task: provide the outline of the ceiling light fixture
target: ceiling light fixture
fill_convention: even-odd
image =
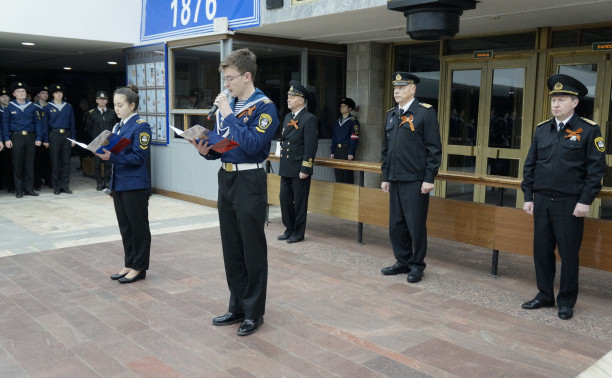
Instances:
[[[22,42],[22,45],[27,46],[33,46],[36,44],[32,42]]]
[[[63,67],[64,70],[70,70],[73,68],[69,67]]]
[[[108,61],[107,64],[112,65],[117,65],[117,62],[115,61]]]

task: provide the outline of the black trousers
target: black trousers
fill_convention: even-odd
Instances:
[[[41,145],[36,147],[35,167],[34,174],[34,187],[38,188],[42,186],[43,180],[46,185],[51,186],[51,164],[49,152],[48,148]]]
[[[423,271],[426,266],[424,260],[427,249],[427,236],[426,223],[429,201],[429,194],[421,194],[422,181],[390,181],[390,200],[389,225],[390,238],[396,260],[401,264],[408,266],[412,269]]]
[[[15,189],[17,193],[20,193],[33,191],[34,169],[36,149],[35,143],[36,141],[36,137],[34,132],[30,132],[26,135],[24,135],[20,132],[11,132],[11,140],[13,145],[11,158],[12,160]]]
[[[246,318],[256,319],[264,315],[266,298],[268,273],[267,244],[264,229],[267,204],[267,175],[263,169],[256,169],[230,172],[220,169],[218,173],[218,209],[221,237],[226,278],[230,293],[228,311],[237,314],[245,314]]]
[[[93,156],[94,166],[94,174],[97,184],[104,184],[108,185],[110,181],[111,164],[107,161],[103,160],[97,156]],[[102,165],[104,168],[104,173],[102,176]]]
[[[554,301],[554,290],[553,286],[556,270],[555,248],[557,246],[561,260],[560,285],[556,300],[559,307],[574,307],[577,299],[578,289],[579,261],[579,253],[584,227],[584,218],[579,218],[572,215],[578,199],[574,197],[557,198],[543,195],[536,192],[534,198],[534,260],[537,284],[539,292],[536,298],[545,301]]]
[[[0,178],[2,187],[10,191],[15,189],[13,172],[11,154],[11,150],[6,148],[0,151]]]
[[[113,198],[115,210],[122,239],[125,256],[124,267],[140,271],[144,270],[148,270],[150,257],[151,236],[148,217],[148,203],[150,195],[150,189],[138,189],[140,190],[120,191],[113,192]]]
[[[299,239],[304,238],[306,225],[308,201],[312,174],[305,179],[301,179],[298,177],[281,177],[279,198],[281,207],[282,221],[286,229],[284,233]]]
[[[52,171],[52,185],[55,190],[65,189],[69,189],[70,162],[71,152],[71,142],[66,137],[70,135],[51,130],[49,134],[49,149]]]
[[[334,170],[336,182],[343,183],[354,184],[354,172],[350,170],[346,170],[335,168]],[[335,146],[334,159],[339,159],[348,160],[348,156],[350,145],[348,144],[340,144]]]

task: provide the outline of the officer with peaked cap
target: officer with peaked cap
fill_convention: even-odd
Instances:
[[[601,188],[606,165],[605,160],[605,145],[599,126],[594,122],[575,114],[575,108],[588,91],[584,84],[572,77],[557,73],[548,79],[552,118],[538,125],[524,165],[522,186],[525,202],[522,210],[534,217],[534,261],[538,291],[534,299],[522,304],[523,309],[531,310],[555,305],[554,282],[556,267],[555,248],[557,246],[561,260],[560,286],[556,299],[559,308],[558,317],[565,320],[571,319],[578,292],[579,253],[584,227],[584,219],[589,213],[591,205]]]
[[[74,111],[71,105],[63,100],[64,94],[64,88],[63,84],[52,84],[49,90],[53,97],[52,101],[47,104],[43,110],[43,119],[46,123],[48,132],[50,145],[49,150],[51,158],[52,172],[52,179],[54,194],[58,195],[61,193],[73,194],[69,186],[71,148],[75,144],[66,138],[76,138],[76,132]]]
[[[355,107],[355,102],[351,98],[345,97],[340,102],[340,109],[341,117],[334,123],[332,134],[332,140],[330,150],[330,158],[335,159],[354,160],[354,158],[359,141],[359,122],[355,116],[350,113]],[[352,170],[345,170],[336,168],[335,171],[336,182],[354,184],[354,174]]]
[[[281,137],[281,154],[279,172],[281,177],[280,190],[280,199],[282,218],[283,223],[286,229],[282,235],[278,236],[278,240],[285,240],[289,243],[301,242],[304,238],[306,223],[308,199],[314,160],[318,144],[318,123],[316,117],[306,109],[306,102],[308,98],[308,91],[299,81],[290,81],[287,103],[290,111],[285,117]]]
[[[94,139],[105,130],[112,131],[113,126],[119,121],[113,108],[107,107],[109,99],[109,94],[105,91],[98,91],[96,94],[96,99],[97,107],[90,110],[86,122],[86,129],[90,134],[91,138]],[[104,161],[97,156],[94,156],[94,174],[97,184],[96,189],[99,191],[106,187],[109,188],[111,165],[108,161]],[[102,172],[102,166],[103,168],[104,172]]]
[[[396,262],[391,266],[381,269],[382,274],[389,275],[408,273],[407,281],[411,283],[420,282],[426,265],[424,261],[427,248],[426,220],[429,202],[429,194],[434,188],[434,180],[441,162],[441,143],[436,113],[431,105],[419,102],[415,97],[416,87],[420,78],[407,72],[394,72],[392,79],[395,100],[398,105],[387,112],[381,152],[382,158],[382,180],[381,189],[390,196],[389,234]]]
[[[38,196],[33,187],[34,175],[34,166],[36,147],[41,145],[44,136],[42,123],[39,115],[38,108],[31,102],[27,100],[27,94],[28,88],[26,83],[17,81],[11,85],[11,90],[15,99],[9,103],[3,114],[2,123],[3,138],[5,143],[5,147],[11,149],[12,153],[13,174],[16,194],[16,198],[22,198],[24,194],[34,196]]]

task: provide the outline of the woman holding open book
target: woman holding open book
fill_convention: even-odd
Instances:
[[[109,277],[121,283],[130,283],[146,278],[146,271],[149,267],[151,237],[148,218],[148,204],[151,186],[147,166],[150,151],[149,146],[151,131],[149,124],[136,113],[139,102],[138,89],[134,84],[115,90],[113,102],[116,115],[121,120],[113,129],[113,133],[130,140],[130,144],[116,154],[104,148],[104,154],[96,153],[101,159],[109,161],[112,165],[110,188],[113,197],[115,210],[124,248],[125,258],[123,270]]]

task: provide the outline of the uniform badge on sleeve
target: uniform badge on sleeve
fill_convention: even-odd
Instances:
[[[261,133],[265,133],[266,129],[269,127],[272,122],[272,117],[268,114],[264,113],[260,115],[258,125],[256,128],[257,131]]]
[[[143,150],[148,148],[150,140],[150,137],[148,133],[144,132],[141,132],[139,136],[140,148],[143,149]]]
[[[594,143],[598,151],[603,152],[605,151],[605,145],[604,141],[602,137],[597,137],[596,139],[595,137]]]

